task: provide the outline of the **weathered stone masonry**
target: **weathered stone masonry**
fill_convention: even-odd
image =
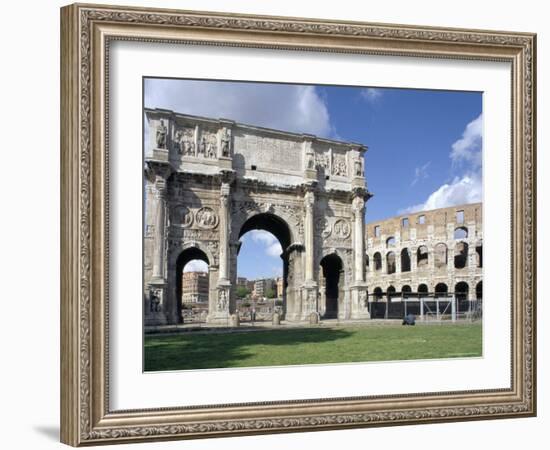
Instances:
[[[354,319],[368,318],[367,297],[367,282],[365,278],[365,203],[370,196],[365,186],[363,156],[366,149],[363,145],[256,127],[233,122],[179,114],[170,111],[147,109],[146,113],[149,139],[146,145],[145,168],[144,293],[146,325],[178,323],[181,317],[181,272],[185,264],[192,259],[201,259],[208,263],[210,288],[208,322],[224,324],[235,310],[235,293],[240,236],[253,229],[264,229],[275,235],[283,247],[284,308],[286,321],[306,321],[314,316]]]
[[[305,321],[318,318],[361,319],[370,318],[369,303],[406,297],[408,293],[455,294],[467,302],[482,298],[482,204],[474,204],[404,215],[365,225],[365,205],[371,195],[366,188],[363,157],[366,150],[364,145],[246,125],[227,120],[184,115],[164,110],[146,109],[149,137],[145,152],[144,296],[146,325],[175,324],[181,321],[181,275],[184,265],[193,259],[201,259],[209,265],[208,323],[227,323],[236,306],[237,260],[243,234],[254,229],[263,229],[274,234],[282,245],[284,319],[291,321]]]
[[[402,215],[367,225],[367,278],[369,295],[378,301],[384,301],[393,294],[425,292],[433,294],[447,293],[456,294],[463,300],[476,301],[482,297],[483,234],[482,203],[464,205]]]

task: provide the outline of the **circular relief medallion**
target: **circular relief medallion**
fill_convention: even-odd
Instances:
[[[322,237],[326,239],[327,238],[331,235],[332,230],[329,222],[327,218],[323,217],[324,218],[319,218],[317,221],[317,227],[318,233],[320,233]]]
[[[340,219],[336,220],[333,226],[333,232],[336,238],[345,239],[349,237],[351,233],[351,228],[350,224],[347,220],[343,219]]]
[[[193,215],[191,211],[187,207],[183,206],[176,206],[174,213],[174,224],[187,228],[191,226],[193,222]]]
[[[203,207],[197,211],[196,216],[197,225],[202,228],[207,229],[212,229],[216,227],[218,223],[218,217],[212,208],[208,207]]]

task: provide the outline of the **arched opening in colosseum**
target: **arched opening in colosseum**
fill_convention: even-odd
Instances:
[[[380,271],[382,268],[382,257],[380,253],[381,252],[377,252],[373,255],[374,265],[374,270],[376,271]]]
[[[448,286],[444,283],[438,283],[435,287],[435,297],[444,298],[446,298],[448,293]]]
[[[411,286],[407,285],[404,285],[401,290],[403,298],[405,299],[409,298],[411,293],[412,293],[412,289]]]
[[[469,286],[467,282],[462,281],[455,284],[455,289],[454,287],[456,302],[457,300],[458,311],[464,312],[470,309],[469,294]]]
[[[455,249],[454,264],[455,268],[460,269],[467,267],[468,257],[468,244],[465,242],[459,242],[455,244]]]
[[[418,269],[427,268],[428,264],[428,248],[425,246],[419,246],[417,252],[417,267]]]
[[[447,248],[446,244],[442,243],[440,243],[435,246],[434,253],[434,262],[435,268],[443,268],[447,266]]]
[[[397,318],[402,317],[402,306],[400,301],[394,301],[398,300],[401,295],[397,292],[395,287],[391,284],[387,289],[387,299],[385,311],[384,316],[385,319],[392,318]]]
[[[482,300],[483,296],[483,292],[482,281],[479,281],[476,285],[476,300]]]
[[[423,283],[422,283],[418,285],[417,292],[418,300],[420,303],[420,308],[422,304],[422,302],[429,301],[429,289],[427,285]],[[421,312],[420,310],[419,313]]]
[[[373,291],[372,300],[369,304],[369,311],[372,319],[381,319],[386,318],[387,311],[388,305],[387,307],[388,302],[386,297],[381,287],[375,287]]]
[[[266,244],[266,253],[271,256],[280,256],[281,260],[280,265],[280,269],[271,268],[283,276],[281,298],[279,299],[282,303],[283,315],[287,308],[287,297],[286,293],[288,284],[289,263],[289,259],[284,250],[290,246],[291,242],[291,234],[290,229],[286,222],[275,214],[269,213],[259,213],[247,219],[241,227],[238,236],[240,244],[237,250],[236,273],[239,274],[239,258],[243,256],[246,244],[242,245],[242,238],[248,233],[256,233],[251,235],[252,239]],[[260,291],[256,293],[260,302],[270,298],[278,292],[276,286],[265,286],[259,283]],[[258,264],[262,265],[261,256],[259,256]]]
[[[410,252],[408,248],[403,248],[400,255],[401,259],[401,272],[410,272],[411,268],[411,263]]]
[[[387,261],[387,272],[388,274],[392,274],[396,272],[396,257],[395,252],[391,251],[392,252],[388,252],[386,257]]]
[[[178,323],[184,323],[190,321],[205,321],[208,313],[209,290],[210,286],[209,261],[206,253],[197,247],[189,247],[181,252],[176,261],[176,281],[175,285],[177,302],[176,307]]]
[[[367,255],[365,255],[365,264],[366,272],[368,272],[370,267],[370,263],[369,256]]]
[[[336,318],[338,315],[339,300],[344,297],[341,291],[344,285],[344,277],[343,264],[341,259],[337,254],[331,253],[323,258],[320,263],[322,270],[323,279],[320,284],[325,286],[325,305],[323,318]]]
[[[468,236],[468,231],[466,227],[456,227],[454,233],[454,239],[466,239]]]
[[[483,251],[482,244],[477,244],[476,247],[476,256],[477,262],[476,266],[480,268],[484,267],[483,266],[483,256],[482,249]]]
[[[391,236],[386,241],[386,248],[393,247],[396,245],[396,241],[395,237]]]

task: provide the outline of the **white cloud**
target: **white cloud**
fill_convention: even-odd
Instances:
[[[146,79],[144,88],[145,106],[152,108],[162,108],[188,114],[218,118],[225,118],[248,124],[302,133],[309,133],[330,138],[333,132],[326,102],[317,88],[313,86],[257,83],[223,82],[191,80]]]
[[[186,264],[183,271],[186,272],[208,272],[208,266],[204,261],[200,260],[192,260]]]
[[[481,162],[482,154],[481,154],[483,130],[483,118],[481,113],[479,116],[468,124],[463,132],[462,137],[453,143],[450,156],[454,165],[464,163],[471,166],[475,169],[481,166]]]
[[[363,99],[370,103],[374,103],[380,99],[382,95],[382,91],[381,89],[373,88],[365,88],[360,90],[360,94]]]
[[[419,181],[428,178],[428,174],[427,170],[431,163],[431,161],[428,161],[427,163],[421,166],[415,168],[415,173],[413,181],[411,182],[411,186],[413,186]]]
[[[464,169],[462,173],[454,177],[452,181],[444,184],[428,196],[424,202],[399,210],[397,214],[404,214],[476,202],[482,201],[483,194],[482,177],[482,150],[483,118],[481,113],[477,118],[467,124],[460,139],[454,142],[451,147],[450,157],[455,168],[461,167]],[[429,164],[415,169],[415,178],[411,186],[415,184],[422,177],[422,169]]]
[[[478,202],[482,201],[482,181],[478,174],[468,174],[461,177],[457,177],[450,183],[444,184],[431,194],[425,202],[400,210],[398,214],[404,214],[458,205],[463,204]]]
[[[277,257],[281,255],[282,251],[282,248],[278,240],[275,236],[268,232],[264,230],[253,230],[247,233],[253,241],[262,245],[263,245],[266,255],[273,257]]]

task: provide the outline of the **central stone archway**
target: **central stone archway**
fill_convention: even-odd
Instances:
[[[281,242],[283,266],[285,320],[306,321],[327,311],[321,311],[319,283],[326,276],[332,281],[338,275],[336,303],[329,303],[329,313],[344,319],[369,317],[365,268],[365,202],[371,197],[365,186],[363,156],[366,150],[364,145],[236,123],[229,120],[191,116],[164,110],[145,109],[150,140],[146,146],[145,169],[144,292],[153,292],[160,312],[148,317],[147,323],[177,323],[179,319],[177,276],[181,251],[190,246],[200,248],[209,264],[209,323],[227,324],[236,307],[237,259],[243,234],[253,229],[263,229],[273,234]],[[156,141],[157,129],[161,129],[166,139]],[[321,260],[328,254],[335,254],[321,264]]]
[[[282,294],[283,306],[283,319],[287,310],[288,301],[287,294],[289,266],[289,255],[286,251],[290,248],[292,241],[292,235],[289,226],[285,220],[270,212],[260,212],[249,217],[240,228],[238,235],[239,243],[236,247],[236,256],[238,256],[241,248],[240,239],[248,232],[254,230],[262,230],[271,233],[279,242],[283,250],[280,256],[283,264],[283,290]],[[237,257],[234,258],[235,263],[231,270],[235,277],[238,272],[238,264]],[[292,310],[293,300],[293,295],[290,302]],[[237,284],[233,281],[233,287]]]

